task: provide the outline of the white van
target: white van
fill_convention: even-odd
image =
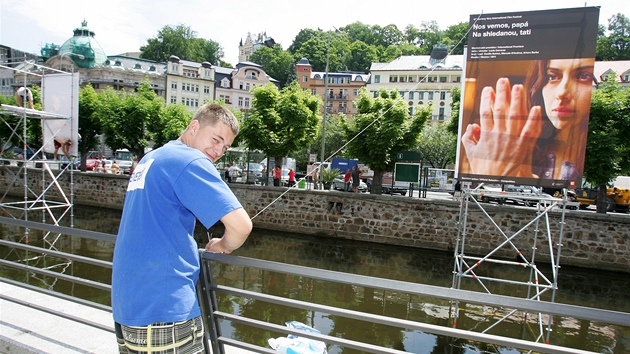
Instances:
[[[129,151],[128,149],[119,149],[115,151],[115,154],[114,159],[120,168],[121,172],[127,174],[129,174],[131,168],[133,163],[133,159],[132,155]]]

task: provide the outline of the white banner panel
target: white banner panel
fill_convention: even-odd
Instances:
[[[73,156],[78,156],[78,114],[79,92],[79,73],[71,74],[52,74],[44,76],[42,80],[42,91],[41,95],[42,99],[43,110],[47,112],[55,113],[71,117],[71,119],[42,119],[42,125],[43,133],[44,151],[48,153],[55,153],[55,140],[58,146],[62,146],[58,149],[57,154],[58,158],[63,155],[63,145],[67,142],[70,142],[69,154]]]

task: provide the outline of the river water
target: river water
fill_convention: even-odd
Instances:
[[[255,230],[242,248],[236,251],[235,255],[350,273],[446,287],[452,286],[453,253],[294,234]],[[382,315],[446,326],[452,323],[452,313],[449,301],[341,284],[323,284],[294,277],[221,265],[214,270],[217,282],[246,289],[262,289],[267,293]],[[460,341],[415,331],[403,331],[384,326],[354,321],[325,314],[275,306],[261,302],[218,296],[221,311],[239,313],[249,317],[280,324],[293,319],[308,324],[325,333],[386,346],[415,353],[517,353],[514,349],[498,348],[480,343]],[[630,274],[562,267],[559,274],[559,289],[556,293],[555,302],[627,312],[630,312]],[[630,349],[630,324],[626,327],[555,317],[551,338],[551,344],[604,353],[628,353]],[[75,262],[67,263],[55,259],[0,248],[2,259],[19,259],[28,264],[110,284],[111,271]],[[101,241],[74,239],[31,231],[28,243],[100,259],[112,260],[113,244]],[[15,279],[109,305],[109,293],[46,277],[0,268],[3,277]],[[116,234],[121,212],[80,206],[74,209],[74,226],[78,228]],[[463,304],[457,328],[480,330],[490,325],[502,314],[502,310]],[[489,333],[531,340],[539,334],[538,329],[522,315],[503,322]],[[280,335],[224,322],[222,330],[235,338],[266,347],[267,339]],[[24,240],[24,233],[4,227],[0,229],[3,239]],[[510,278],[512,270],[492,266],[486,272]],[[508,283],[493,293],[516,294],[523,291]],[[206,229],[197,228],[195,235],[201,246],[207,241]],[[330,347],[329,353],[358,353],[353,350]],[[70,220],[66,217],[60,224],[67,226]]]

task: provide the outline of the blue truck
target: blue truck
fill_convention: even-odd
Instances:
[[[345,173],[348,169],[352,170],[353,166],[357,166],[363,163],[361,163],[361,162],[356,159],[340,158],[333,158],[331,162],[331,169],[337,169],[342,172],[340,173]]]

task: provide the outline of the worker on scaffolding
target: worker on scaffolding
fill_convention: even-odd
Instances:
[[[66,138],[56,137],[54,140],[54,148],[53,159],[57,161],[57,154],[59,149],[61,148],[63,153],[66,157],[66,158],[70,159],[70,154],[69,154],[71,146],[72,146],[72,141],[70,138]]]
[[[33,102],[33,96],[31,91],[29,88],[22,86],[17,90],[16,94],[16,98],[18,105],[18,106],[27,108],[34,109]],[[28,103],[28,107],[24,106],[27,101]]]

